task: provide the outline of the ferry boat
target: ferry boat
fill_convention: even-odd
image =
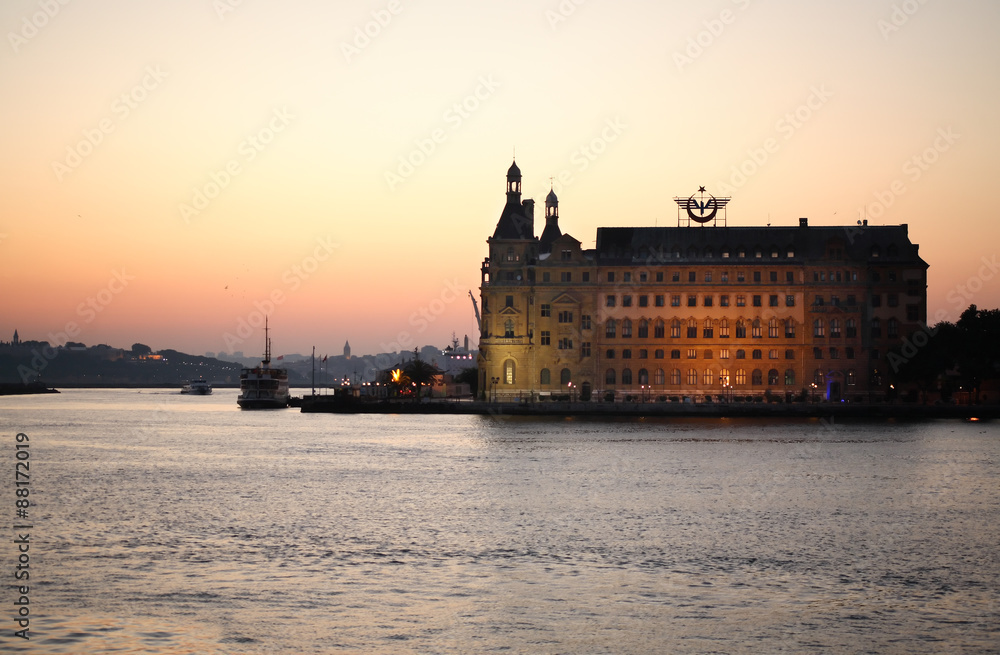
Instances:
[[[182,394],[205,395],[211,394],[213,390],[210,384],[205,379],[197,379],[190,381],[184,385],[181,391]]]
[[[240,380],[241,393],[237,400],[238,405],[243,409],[278,409],[288,407],[289,401],[288,370],[271,366],[271,352],[267,321],[265,319],[265,354],[261,364],[252,368],[244,368],[241,373]]]

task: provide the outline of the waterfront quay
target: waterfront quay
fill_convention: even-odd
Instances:
[[[1000,418],[1000,405],[934,405],[879,403],[790,403],[735,402],[730,403],[545,401],[541,402],[433,400],[422,401],[381,399],[377,400],[343,399],[331,396],[306,397],[301,402],[302,413],[440,414],[502,416],[684,417],[745,417],[798,418],[821,417],[825,418],[918,419],[943,418],[981,420]]]

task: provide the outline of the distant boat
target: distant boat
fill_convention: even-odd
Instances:
[[[198,379],[196,380],[192,380],[184,385],[181,391],[182,394],[203,395],[207,395],[212,394],[212,387],[205,379]]]
[[[268,334],[267,318],[265,320],[265,351],[264,358],[259,366],[243,369],[240,378],[240,385],[241,393],[237,400],[238,405],[243,409],[278,409],[288,407],[290,398],[288,382],[288,369],[271,367],[271,357],[270,340]]]

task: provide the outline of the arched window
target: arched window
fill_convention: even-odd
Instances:
[[[771,318],[768,323],[769,329],[769,338],[779,338],[779,321],[775,318]]]
[[[746,384],[746,373],[744,369],[737,369],[735,376],[735,385],[742,386]]]
[[[665,385],[665,373],[663,369],[657,369],[654,374],[654,384],[660,386]]]
[[[745,350],[741,349],[737,349],[739,350],[736,350],[736,359],[745,359],[746,357]]]
[[[768,373],[768,386],[774,386],[779,384],[779,373],[777,369],[770,369]]]
[[[752,326],[752,338],[761,338],[762,334],[761,329],[761,323],[760,319],[754,319]]]
[[[540,372],[540,385],[549,385],[551,382],[549,369],[543,368]]]
[[[632,372],[630,368],[625,368],[622,372],[621,380],[623,385],[631,385],[633,382],[633,377]]]
[[[758,349],[754,349],[752,352],[752,359],[758,360],[762,359],[762,350]]]
[[[846,337],[853,338],[857,336],[856,320],[852,318],[848,318],[845,323]]]
[[[505,338],[514,338],[514,322],[512,319],[508,319],[505,323]]]
[[[680,333],[681,324],[678,319],[674,319],[671,324],[671,338],[680,338]]]
[[[680,359],[680,350],[678,349],[672,349],[671,352],[670,358],[673,359]]]
[[[641,385],[649,385],[649,378],[648,369],[643,368],[638,371],[638,383]]]
[[[720,372],[720,383],[722,386],[726,386],[730,385],[730,374],[729,369],[723,368]]]
[[[703,337],[709,339],[713,338],[713,332],[714,332],[711,318],[706,318],[704,322],[703,329]]]
[[[615,352],[617,352],[613,349],[607,349],[605,356],[606,359],[615,359]]]
[[[729,323],[727,319],[723,318],[720,322],[720,338],[729,338],[730,335],[729,330]]]
[[[793,319],[789,319],[785,321],[785,338],[794,338],[796,333],[796,324]]]
[[[649,323],[646,319],[642,319],[639,323],[638,332],[638,338],[648,338],[649,327]]]
[[[825,324],[823,319],[814,319],[814,337],[821,337],[825,336]]]
[[[763,381],[762,371],[759,369],[754,369],[752,372],[752,385],[762,385]]]
[[[696,369],[689,369],[687,376],[687,384],[695,387],[698,383],[698,373]]]
[[[702,380],[702,384],[707,387],[713,384],[715,375],[713,369],[705,369],[703,373]]]
[[[840,322],[839,319],[834,318],[830,320],[830,334],[831,338],[840,338],[841,334]]]
[[[736,323],[736,338],[746,338],[746,325],[743,319],[738,319]]]
[[[609,319],[606,323],[606,338],[615,338],[617,330],[616,321],[613,319]]]
[[[818,386],[822,386],[825,384],[824,379],[824,372],[820,369],[814,370],[813,383]]]
[[[513,360],[506,360],[504,363],[504,384],[511,385],[515,384],[515,364]]]
[[[681,383],[681,374],[680,370],[675,368],[671,371],[670,384],[678,387]]]
[[[655,324],[654,329],[654,337],[658,339],[662,339],[665,335],[665,330],[664,332],[665,325],[662,319],[658,319]]]
[[[616,373],[614,369],[610,368],[606,370],[605,380],[605,384],[608,385],[612,385],[612,386],[616,384]]]
[[[793,369],[787,369],[784,376],[785,380],[785,385],[795,385],[795,373]]]
[[[560,373],[560,384],[563,386],[567,386],[571,381],[571,371],[567,368],[563,368]]]
[[[654,352],[654,357],[657,359],[663,359],[665,351],[662,349],[656,349]]]
[[[689,319],[687,327],[687,339],[693,339],[697,338],[697,320],[693,319]]]
[[[622,330],[621,330],[623,338],[632,338],[632,322],[628,319],[624,319],[622,322]]]

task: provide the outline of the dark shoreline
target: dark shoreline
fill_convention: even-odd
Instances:
[[[39,383],[30,383],[26,384],[20,383],[0,383],[0,396],[9,395],[49,394],[56,394],[60,392],[56,389],[47,387],[43,384]]]
[[[838,403],[699,403],[614,403],[580,402],[492,403],[480,401],[428,401],[417,403],[410,401],[345,401],[322,396],[314,401],[306,398],[301,401],[302,413],[456,414],[506,416],[677,417],[693,417],[720,418],[724,417],[809,418],[929,419],[938,418],[979,419],[983,420],[1000,418],[1000,405],[937,405]]]

